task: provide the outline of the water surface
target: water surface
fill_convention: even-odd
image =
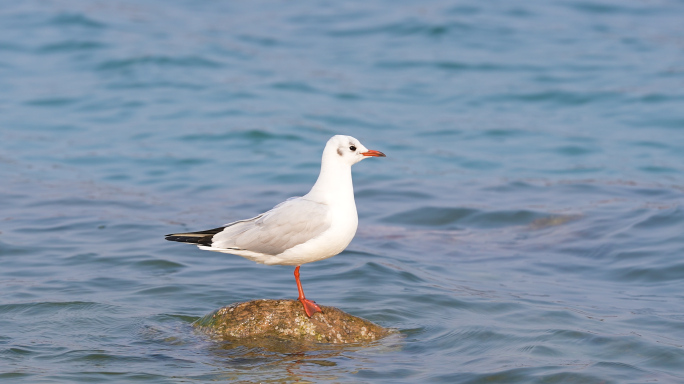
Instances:
[[[230,382],[675,383],[684,381],[684,86],[684,2],[673,0],[655,1],[457,2],[324,2],[56,1],[47,3],[33,0],[5,4],[0,17],[0,380],[22,383],[127,382]],[[278,353],[219,343],[193,331],[192,322],[226,304],[260,298],[294,298],[297,294],[291,267],[257,265],[244,259],[163,241],[165,233],[211,228],[260,213],[289,197],[305,194],[316,179],[323,144],[334,134],[351,134],[389,157],[364,161],[353,168],[360,225],[356,238],[345,252],[333,258],[301,267],[307,297],[400,331],[401,336],[366,347]]]

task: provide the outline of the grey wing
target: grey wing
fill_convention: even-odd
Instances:
[[[212,241],[212,247],[217,248],[246,250],[269,255],[277,255],[293,247],[316,237],[328,229],[331,224],[328,219],[329,213],[329,207],[325,204],[319,203],[301,198],[292,198],[278,205],[271,210],[251,219],[228,224],[224,230],[213,236]]]

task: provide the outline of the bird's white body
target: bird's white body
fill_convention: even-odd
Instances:
[[[312,238],[276,254],[271,254],[252,251],[248,249],[222,248],[220,243],[212,246],[199,246],[200,249],[239,255],[255,262],[270,265],[291,265],[295,266],[325,259],[337,255],[347,247],[355,235],[358,224],[358,218],[352,193],[350,205],[329,208],[324,220],[331,223],[329,228]],[[287,202],[302,202],[298,199],[305,199],[309,195],[288,200]]]
[[[347,247],[356,233],[358,221],[353,189],[351,166],[368,156],[385,156],[381,152],[370,151],[353,137],[337,135],[329,140],[323,152],[320,174],[314,186],[305,196],[290,199],[278,205],[269,211],[250,219],[227,224],[223,227],[208,231],[169,235],[168,240],[195,242],[201,249],[238,255],[259,263],[274,265],[291,265],[295,266],[328,258],[337,255]]]

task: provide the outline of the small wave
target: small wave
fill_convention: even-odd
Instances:
[[[79,13],[65,13],[56,16],[49,20],[48,23],[57,26],[73,26],[86,28],[91,29],[101,29],[106,27],[106,24],[95,20],[84,15]]]
[[[254,44],[263,47],[272,47],[277,46],[283,43],[279,40],[270,36],[259,36],[248,34],[237,35],[237,39],[244,42]]]
[[[35,376],[33,374],[21,372],[8,372],[4,373],[0,373],[0,379],[20,380],[23,379],[30,378],[28,377]]]
[[[57,97],[51,97],[47,98],[40,98],[29,100],[23,103],[26,105],[40,107],[60,107],[72,105],[77,103],[82,100],[79,98]]]
[[[381,129],[387,126],[385,124],[373,123],[373,122],[354,117],[338,115],[321,115],[308,114],[304,116],[309,120],[319,121],[333,126],[356,127],[362,127],[376,129]]]
[[[24,51],[24,48],[20,45],[12,43],[6,42],[0,42],[0,51],[19,52]]]
[[[304,82],[298,81],[282,81],[271,84],[271,88],[278,90],[291,91],[313,94],[318,93],[322,93],[318,89]]]
[[[385,34],[395,36],[419,35],[433,38],[437,38],[455,31],[464,31],[472,29],[471,24],[455,21],[444,24],[435,24],[424,22],[417,20],[403,20],[403,21],[388,23],[383,25],[351,28],[333,30],[328,32],[328,36],[339,37],[353,37],[377,35]]]
[[[489,99],[496,101],[517,101],[527,103],[533,102],[556,104],[566,106],[578,106],[599,101],[614,100],[623,97],[619,92],[601,91],[591,92],[581,92],[565,90],[541,90],[536,92],[516,93],[494,96]]]
[[[456,207],[422,207],[389,216],[383,219],[384,222],[423,226],[443,226],[457,224],[462,227],[485,228],[495,228],[520,225],[535,228],[541,228],[568,221],[572,218],[564,219],[545,213],[528,210],[508,210],[486,211],[472,208]]]
[[[646,166],[642,167],[637,168],[647,173],[665,174],[681,175],[684,169],[667,166]]]
[[[575,145],[565,145],[555,148],[554,152],[561,155],[570,156],[580,156],[599,152],[598,148],[591,148],[587,146],[583,145],[579,145],[573,144]]]
[[[98,42],[92,41],[62,41],[64,42],[46,44],[38,48],[38,53],[52,53],[71,52],[90,51],[95,50],[102,49],[106,47],[106,45]]]
[[[126,69],[144,66],[167,67],[200,68],[210,69],[224,67],[220,62],[196,56],[177,57],[165,56],[144,56],[131,58],[107,60],[99,64],[95,69],[102,71],[109,71]]]
[[[620,268],[613,268],[608,273],[612,278],[617,281],[635,283],[635,282],[660,284],[673,281],[680,281],[684,275],[684,263],[673,264],[669,263],[668,264],[657,267],[650,265],[633,266]]]
[[[424,207],[419,208],[392,215],[383,219],[384,222],[391,223],[396,223],[427,226],[440,226],[455,223],[467,217],[477,214],[479,211],[475,209],[467,208]]]
[[[109,308],[109,305],[94,302],[82,301],[65,301],[63,302],[48,302],[26,303],[22,303],[6,304],[0,305],[0,313],[7,315],[10,314],[21,314],[22,316],[43,315],[46,313],[53,313],[63,310],[72,311],[76,310],[91,311],[96,311]]]
[[[453,61],[430,61],[408,60],[397,60],[391,61],[383,60],[375,63],[375,66],[382,69],[407,69],[420,68],[435,69],[458,72],[528,72],[533,73],[539,71],[539,67],[528,65],[518,65],[507,63],[500,63],[486,62],[476,63]]]
[[[29,208],[54,207],[91,207],[98,206],[115,207],[133,209],[144,209],[148,207],[144,202],[130,201],[124,201],[120,199],[110,198],[102,198],[93,196],[89,198],[85,197],[68,197],[42,200],[31,202],[25,206]],[[84,222],[77,222],[70,225],[67,225],[65,229],[72,229],[85,226],[98,226],[101,222],[87,220]],[[40,230],[52,231],[64,226],[59,224],[59,226],[46,228]],[[27,230],[38,230],[37,228]]]
[[[598,2],[578,1],[576,2],[569,2],[565,5],[582,13],[605,16],[619,14],[632,14],[642,16],[645,14],[649,13],[658,12],[650,7],[634,6],[641,3],[613,2],[609,4],[605,2]]]
[[[142,270],[146,271],[151,272],[156,275],[164,275],[176,272],[186,267],[185,265],[175,262],[167,260],[161,259],[149,259],[147,260],[140,261],[134,264],[136,270]]]
[[[302,137],[298,135],[288,134],[279,134],[262,130],[253,129],[243,131],[233,130],[223,133],[196,133],[183,136],[179,138],[184,141],[208,141],[212,142],[219,141],[241,140],[260,141],[274,140],[291,141],[298,141],[302,140]]]
[[[673,226],[676,228],[680,226],[684,223],[684,211],[680,206],[678,206],[673,208],[657,211],[642,221],[634,225],[634,229],[662,230]]]

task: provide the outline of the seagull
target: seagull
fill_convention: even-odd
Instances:
[[[340,253],[349,245],[357,230],[358,219],[354,196],[351,171],[351,166],[368,157],[385,157],[384,153],[366,148],[356,139],[350,136],[337,135],[328,140],[323,152],[320,173],[316,182],[309,192],[304,196],[291,198],[277,205],[273,209],[249,219],[232,222],[217,228],[197,232],[177,233],[166,235],[165,240],[196,244],[200,249],[233,254],[265,265],[287,265],[296,266],[294,273],[299,295],[298,299],[302,304],[308,317],[322,310],[314,301],[306,299],[300,281],[300,265],[329,258]]]

